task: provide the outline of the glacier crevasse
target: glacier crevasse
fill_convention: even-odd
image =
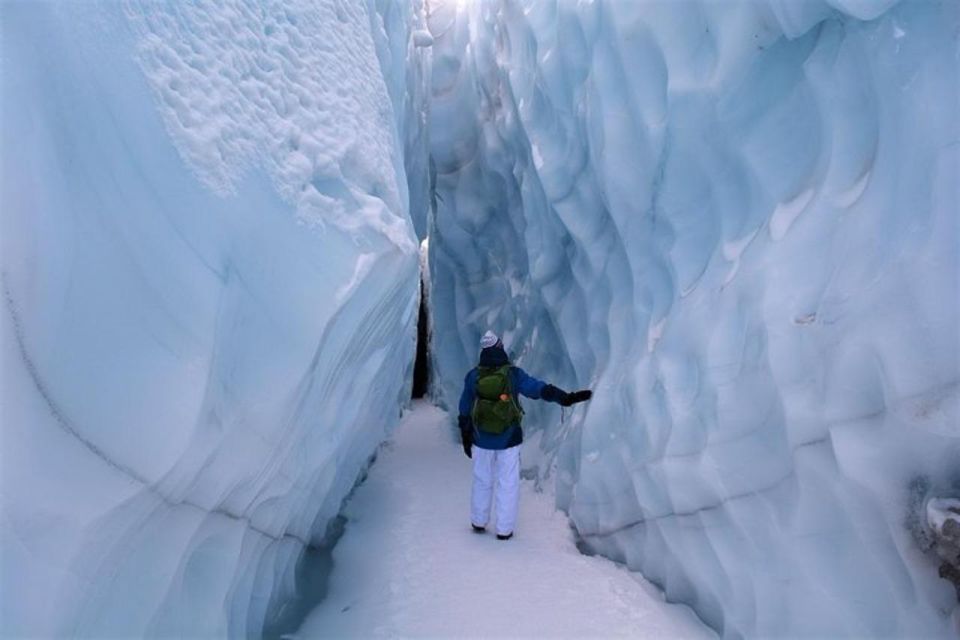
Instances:
[[[958,9],[956,3],[876,1],[700,3],[523,0],[410,3],[4,3],[3,8],[3,302],[2,580],[2,632],[47,635],[257,635],[291,593],[296,561],[305,545],[316,542],[408,395],[417,299],[417,242],[428,234],[435,393],[451,407],[485,328],[501,332],[522,366],[564,387],[593,386],[596,400],[563,417],[555,407],[530,405],[525,473],[554,487],[586,547],[641,571],[724,635],[938,635],[957,625],[954,594],[914,541],[934,497],[960,495],[958,412]]]

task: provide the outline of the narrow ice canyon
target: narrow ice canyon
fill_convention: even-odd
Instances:
[[[952,637],[960,631],[960,5],[951,0],[742,0],[695,2],[607,0],[467,0],[233,2],[218,3],[10,2],[1,4],[2,434],[0,446],[0,636],[231,637],[274,634],[300,591],[305,555],[334,544],[345,500],[410,405],[421,293],[429,321],[429,397],[451,413],[484,330],[501,333],[515,362],[565,388],[591,387],[595,399],[572,413],[544,403],[527,406],[522,476],[561,510],[582,553],[607,558],[649,580],[721,637]],[[450,448],[459,456],[448,414]]]

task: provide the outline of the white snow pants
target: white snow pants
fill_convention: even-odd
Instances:
[[[484,449],[474,445],[472,449],[473,469],[473,478],[471,508],[472,524],[479,526],[486,526],[489,520],[492,496],[496,485],[496,529],[498,534],[506,535],[513,532],[517,518],[519,495],[520,465],[520,445],[503,450],[494,450]]]

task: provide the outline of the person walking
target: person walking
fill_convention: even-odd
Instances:
[[[465,454],[473,460],[473,480],[471,498],[471,522],[474,533],[484,533],[488,524],[492,498],[496,493],[496,532],[498,540],[509,540],[513,535],[518,510],[520,470],[520,448],[523,438],[521,424],[523,413],[517,394],[556,403],[565,407],[592,398],[592,390],[582,390],[570,393],[530,376],[521,368],[511,365],[501,340],[492,331],[487,331],[480,340],[481,349],[478,366],[467,372],[459,404],[458,422]]]

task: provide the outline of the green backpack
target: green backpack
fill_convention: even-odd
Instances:
[[[478,374],[475,391],[475,399],[471,415],[474,424],[480,431],[496,434],[503,434],[512,424],[519,424],[522,418],[523,412],[518,403],[513,392],[510,375],[510,364],[498,367],[478,367]]]

